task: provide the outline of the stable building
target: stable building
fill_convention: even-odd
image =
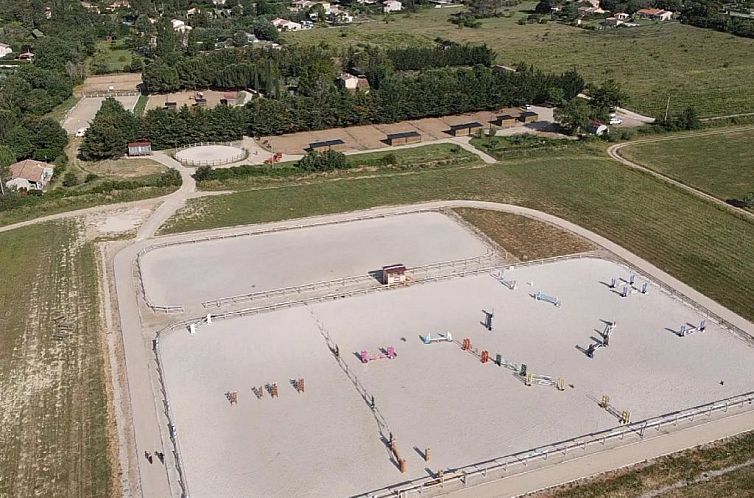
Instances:
[[[411,144],[418,143],[422,141],[421,135],[415,131],[408,131],[406,132],[400,132],[396,133],[388,134],[385,141],[390,146]]]
[[[538,113],[531,111],[527,111],[522,113],[519,117],[519,120],[524,123],[530,123],[535,122],[539,120],[539,116]]]
[[[151,155],[152,153],[151,142],[147,140],[141,140],[143,141],[130,142],[127,144],[128,148],[128,156],[131,157]]]
[[[393,265],[383,266],[382,271],[382,283],[385,285],[401,284],[406,282],[406,269],[405,265],[401,264],[395,264]]]
[[[502,128],[509,128],[514,127],[517,123],[517,118],[511,115],[507,114],[498,115],[491,123]]]
[[[308,151],[319,151],[332,150],[339,151],[345,149],[345,142],[339,138],[330,140],[315,142],[309,144]]]
[[[480,123],[475,121],[455,125],[451,125],[449,133],[454,136],[467,136],[471,135],[473,131],[483,128],[483,125]]]
[[[226,106],[236,106],[239,96],[238,92],[228,92],[223,94],[223,96],[220,100],[220,104]]]

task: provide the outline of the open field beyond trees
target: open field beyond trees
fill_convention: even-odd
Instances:
[[[710,204],[605,158],[575,154],[543,158],[535,158],[484,167],[424,171],[410,175],[379,176],[348,181],[322,181],[305,185],[274,188],[194,200],[163,228],[167,233],[269,221],[367,208],[380,205],[405,204],[438,199],[460,199],[483,200],[517,204],[551,213],[593,230],[643,257],[748,319],[754,318],[751,297],[754,293],[754,253],[740,249],[754,246],[754,232],[750,223]]]
[[[754,192],[754,130],[743,131],[706,136],[692,136],[675,140],[667,140],[629,145],[619,151],[623,157],[723,200],[742,198],[747,192]]]
[[[377,21],[336,29],[319,29],[285,34],[285,40],[295,44],[321,44],[344,47],[361,43],[377,44],[387,48],[417,44],[428,46],[438,37],[459,42],[485,43],[498,53],[497,63],[511,66],[521,61],[544,69],[562,71],[575,67],[589,81],[598,82],[611,78],[621,83],[629,95],[626,107],[655,116],[664,112],[667,98],[671,98],[671,111],[679,111],[688,106],[695,106],[702,117],[754,112],[754,88],[748,82],[754,81],[754,40],[676,23],[657,24],[633,28],[592,31],[556,23],[519,25],[515,22],[528,14],[537,2],[526,2],[515,8],[513,16],[482,20],[481,27],[460,29],[446,20],[455,9],[431,9],[412,14],[390,16],[390,22]]]
[[[3,278],[0,293],[0,403],[0,496],[108,496],[112,495],[111,466],[108,439],[108,411],[98,296],[98,281],[94,249],[91,243],[82,243],[76,234],[80,229],[74,222],[41,224],[0,234],[0,272]]]

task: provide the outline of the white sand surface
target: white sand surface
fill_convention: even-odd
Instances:
[[[519,288],[513,292],[487,275],[455,279],[220,322],[200,327],[196,336],[178,330],[162,336],[161,348],[168,391],[191,496],[349,496],[424,475],[433,470],[454,468],[615,426],[618,420],[597,406],[596,400],[605,393],[618,410],[629,410],[634,421],[754,390],[754,348],[709,321],[707,331],[682,338],[670,331],[685,322],[698,323],[702,315],[653,286],[649,295],[636,294],[624,299],[604,285],[612,277],[628,277],[629,271],[615,263],[594,259],[577,259],[515,269],[506,276],[518,280]],[[511,371],[479,360],[452,343],[422,345],[418,335],[448,331],[459,341],[468,336],[475,347],[526,365],[535,373],[564,377],[569,386],[563,393],[549,386],[525,387]],[[313,312],[340,347],[341,355],[375,400],[408,463],[408,474],[400,474],[382,445],[372,413],[331,355],[314,322]],[[618,321],[609,345],[590,360],[576,346],[586,347],[604,326],[602,320]],[[398,358],[361,364],[354,354],[364,349],[374,352],[387,345],[396,347]],[[276,380],[280,386],[280,399],[255,399],[250,387]],[[528,294],[539,290],[557,296],[563,302],[560,308],[532,299]],[[298,395],[287,381],[304,376],[307,393]],[[495,312],[492,332],[482,327],[483,309]],[[223,393],[237,389],[240,402],[231,408]],[[418,452],[430,447],[432,462],[424,462]]]
[[[487,248],[478,238],[447,216],[434,212],[427,212],[329,225],[159,248],[145,254],[140,260],[145,290],[152,303],[159,305],[189,304],[247,293],[359,275],[365,275],[388,264],[401,263],[411,267],[442,261],[472,257],[484,254]]]

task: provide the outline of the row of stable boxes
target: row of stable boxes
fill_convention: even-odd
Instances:
[[[514,126],[518,123],[530,123],[538,121],[539,116],[536,112],[530,111],[526,111],[517,116],[507,115],[509,114],[499,115],[489,123],[503,128],[509,128]],[[421,142],[422,138],[421,134],[416,131],[408,131],[399,133],[387,134],[383,141],[388,145],[402,145]],[[483,124],[477,121],[451,125],[447,133],[453,136],[467,136],[472,134],[476,130],[484,128]],[[319,150],[323,149],[332,150],[341,150],[346,148],[345,142],[339,138],[330,140],[314,142],[309,144],[308,150]]]

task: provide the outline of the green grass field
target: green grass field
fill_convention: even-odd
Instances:
[[[557,227],[541,221],[509,213],[477,209],[462,208],[453,210],[466,221],[502,247],[512,256],[521,261],[528,261],[585,252],[597,249],[591,242]]]
[[[620,154],[626,158],[723,200],[730,199],[739,199],[749,192],[754,192],[754,129],[732,133],[707,136],[691,136],[677,140],[642,143],[631,145],[620,150]]]
[[[106,193],[90,193],[69,197],[57,198],[4,211],[0,211],[0,226],[8,225],[59,213],[103,205],[134,201],[163,196],[175,191],[178,187],[144,187],[132,190],[119,190]]]
[[[194,200],[163,228],[166,233],[261,222],[367,208],[380,205],[405,204],[438,199],[476,199],[518,204],[557,215],[597,232],[652,262],[712,298],[750,319],[754,318],[751,297],[754,293],[754,252],[740,249],[754,246],[754,231],[751,224],[691,195],[657,181],[648,175],[624,167],[606,158],[574,153],[544,158],[523,159],[485,167],[424,171],[413,175],[372,177],[348,181],[329,181],[325,179],[310,184],[236,193],[228,195]]]
[[[109,496],[113,494],[109,444],[109,427],[102,331],[99,321],[98,278],[93,244],[80,241],[76,235],[81,228],[72,222],[41,224],[0,234],[0,273],[3,283],[0,288],[0,449],[0,496]],[[58,328],[66,322],[71,326],[66,331]]]
[[[377,152],[351,155],[347,156],[348,169],[314,173],[303,171],[295,166],[296,161],[279,163],[273,166],[265,165],[256,166],[240,175],[220,180],[204,180],[197,183],[201,190],[245,190],[274,187],[283,185],[304,184],[330,179],[350,180],[376,176],[413,174],[429,169],[468,167],[480,163],[478,157],[456,145],[448,144],[434,144],[414,148],[398,149],[392,152]]]
[[[90,68],[94,69],[98,67],[106,68],[108,73],[126,72],[132,61],[133,56],[132,51],[113,42],[101,41],[97,43],[95,52],[90,61]]]
[[[390,47],[416,43],[428,45],[437,37],[463,42],[486,43],[498,53],[497,63],[512,65],[522,61],[545,69],[560,71],[575,67],[590,81],[599,82],[610,77],[619,81],[630,94],[626,107],[656,116],[664,111],[668,96],[672,110],[680,110],[689,105],[694,105],[702,116],[712,116],[754,112],[754,50],[754,40],[676,23],[655,24],[633,28],[591,31],[556,23],[517,25],[516,21],[527,14],[521,10],[532,9],[536,2],[526,2],[517,7],[513,16],[482,20],[481,28],[458,28],[446,20],[455,9],[428,9],[415,14],[394,15],[389,23],[377,20],[359,25],[335,29],[318,29],[284,34],[286,41],[297,44],[324,44],[334,47],[370,43]]]
[[[620,498],[645,496],[649,492],[679,483],[684,484],[681,488],[661,494],[660,498],[704,498],[716,496],[737,497],[751,497],[754,492],[754,467],[748,466],[722,475],[706,482],[685,486],[687,482],[699,478],[703,473],[727,468],[748,461],[754,454],[754,431],[729,439],[681,452],[630,468],[618,470],[596,478],[566,485],[534,495],[538,498]]]

